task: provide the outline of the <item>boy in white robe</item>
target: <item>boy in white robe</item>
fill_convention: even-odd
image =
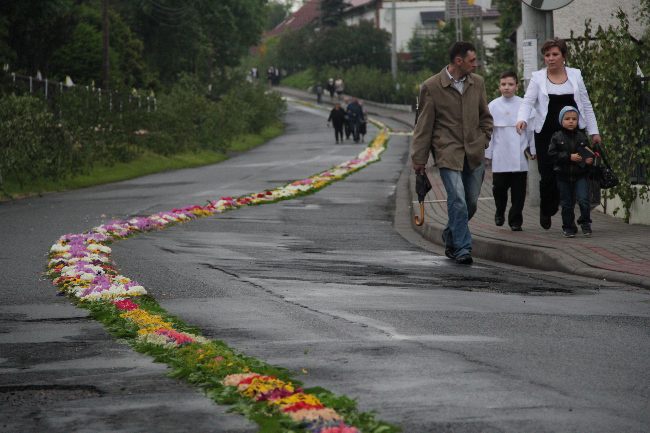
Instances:
[[[500,74],[499,89],[502,96],[491,101],[488,105],[494,120],[494,130],[485,157],[492,160],[493,184],[493,194],[496,207],[495,220],[496,226],[502,226],[505,222],[505,212],[508,200],[508,189],[511,196],[511,205],[508,215],[508,224],[513,231],[521,231],[523,222],[522,212],[525,201],[527,181],[528,162],[526,153],[529,153],[531,159],[535,159],[535,149],[532,133],[518,134],[515,127],[519,108],[523,99],[516,95],[518,84],[517,73],[510,71]]]

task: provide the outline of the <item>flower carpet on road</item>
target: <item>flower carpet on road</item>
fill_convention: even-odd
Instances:
[[[48,274],[61,293],[70,296],[78,306],[88,309],[93,317],[103,323],[111,333],[126,340],[138,351],[149,354],[157,361],[167,363],[172,369],[172,375],[199,386],[216,402],[229,405],[258,424],[262,432],[359,433],[388,433],[398,431],[395,427],[375,419],[374,414],[357,411],[355,401],[345,396],[337,396],[321,388],[303,389],[298,381],[292,380],[290,372],[236,352],[223,343],[203,337],[199,331],[164,311],[142,285],[119,273],[111,258],[111,243],[140,233],[163,229],[171,225],[218,214],[245,206],[277,202],[312,193],[378,160],[388,140],[387,128],[379,124],[382,129],[370,144],[357,157],[305,179],[295,181],[274,189],[237,197],[224,197],[206,204],[189,206],[151,215],[106,223],[82,233],[62,235],[49,251]]]

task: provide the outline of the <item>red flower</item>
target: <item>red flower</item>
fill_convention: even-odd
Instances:
[[[138,307],[140,306],[129,299],[122,299],[124,300],[113,301],[114,304],[118,309],[123,310],[129,311],[140,308]]]
[[[282,409],[283,412],[295,412],[301,410],[308,410],[321,409],[325,407],[324,405],[314,405],[303,402],[297,402],[297,403],[287,406]]]

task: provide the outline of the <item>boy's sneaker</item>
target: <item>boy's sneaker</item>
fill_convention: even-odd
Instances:
[[[590,225],[588,224],[583,224],[581,227],[582,230],[582,234],[586,237],[588,237],[592,235],[592,230]]]
[[[563,229],[562,233],[565,238],[574,238],[576,233],[574,231]]]

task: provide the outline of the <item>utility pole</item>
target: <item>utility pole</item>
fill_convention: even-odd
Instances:
[[[397,37],[396,33],[397,29],[396,20],[396,4],[395,0],[392,0],[392,9],[391,13],[392,17],[391,19],[392,23],[392,33],[391,56],[391,70],[393,79],[396,83],[397,77]]]
[[[109,59],[109,27],[108,4],[108,0],[102,0],[102,29],[103,51],[102,74],[102,85],[105,90],[109,90],[110,75],[109,68],[110,70]]]
[[[531,73],[539,69],[543,64],[543,57],[540,50],[545,41],[554,37],[553,10],[561,8],[572,2],[574,0],[522,0],[522,18],[523,38],[522,45],[524,73],[524,81],[526,88],[529,82]],[[539,189],[538,185],[540,177],[537,168],[537,160],[531,160],[529,166],[528,183],[529,203],[534,206],[539,206],[540,202]]]
[[[462,29],[462,17],[461,0],[455,0],[456,12],[455,20],[456,34],[456,42],[461,41],[463,40]]]

